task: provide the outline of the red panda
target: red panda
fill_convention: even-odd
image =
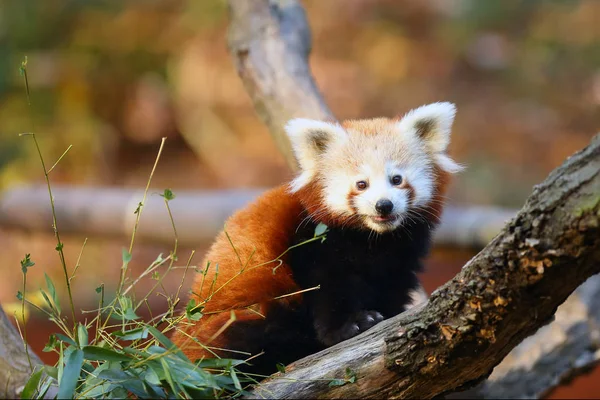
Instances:
[[[340,124],[297,118],[288,122],[286,129],[301,171],[292,182],[268,191],[253,203],[230,217],[205,257],[210,267],[197,275],[191,291],[196,304],[203,304],[202,317],[196,322],[184,320],[177,328],[173,340],[192,361],[208,357],[246,358],[250,355],[263,354],[251,361],[254,372],[273,373],[277,363],[286,364],[354,336],[410,307],[422,291],[416,275],[421,269],[421,259],[427,254],[432,230],[439,221],[450,176],[461,169],[446,153],[455,112],[454,104],[435,103],[412,110],[403,117],[345,121]],[[314,236],[327,227],[323,238]]]

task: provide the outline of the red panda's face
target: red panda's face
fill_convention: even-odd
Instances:
[[[286,127],[302,172],[291,184],[291,190],[295,192],[314,184],[320,192],[319,210],[308,210],[317,221],[320,215],[326,215],[345,224],[367,228],[377,232],[393,231],[405,222],[420,218],[432,201],[436,185],[436,169],[452,173],[461,168],[446,155],[455,108],[451,103],[435,103],[412,111],[400,119],[380,119],[345,121],[342,125],[303,119],[296,119],[289,122]]]

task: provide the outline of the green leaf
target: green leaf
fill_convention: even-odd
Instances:
[[[178,391],[175,386],[175,384],[169,370],[169,367],[164,358],[160,358],[160,362],[163,368],[163,370],[166,379],[173,392],[173,393],[177,393]]]
[[[25,385],[21,394],[21,399],[30,399],[34,398],[38,388],[44,370],[45,369],[41,368],[32,374]]]
[[[343,386],[349,383],[355,383],[357,378],[356,377],[356,373],[349,368],[345,368],[345,379],[335,379],[333,380],[329,383],[329,387]]]
[[[345,371],[345,375],[346,379],[349,383],[355,383],[356,379],[356,373],[353,371],[348,367],[347,367]]]
[[[154,271],[152,275],[152,279],[154,280],[158,280],[160,279],[160,275],[159,275],[158,271]]]
[[[127,390],[121,386],[116,386],[110,393],[110,394],[109,398],[116,399],[123,399],[128,398],[130,394],[129,394]]]
[[[45,365],[44,368],[45,371],[48,375],[49,376],[57,380],[58,380],[58,370],[56,367]]]
[[[22,301],[23,299],[23,293],[20,291],[18,291],[16,297],[19,301]]]
[[[134,329],[130,330],[113,332],[112,334],[117,337],[121,340],[133,340],[146,339],[148,336],[148,330],[144,327]]]
[[[285,373],[286,372],[285,369],[285,365],[281,364],[282,363],[277,363],[276,366],[277,370],[281,373]]]
[[[192,298],[188,303],[186,306],[186,318],[191,321],[197,321],[201,319],[203,315],[202,311],[205,307],[202,305],[196,305],[196,300]]]
[[[123,314],[122,314],[125,319],[128,320],[135,320],[140,318],[135,312],[133,309],[134,308],[127,308]]]
[[[58,243],[55,248],[55,250],[60,251],[62,251],[64,246],[64,244],[62,243]]]
[[[329,227],[325,224],[321,222],[315,228],[314,235],[315,237],[320,236],[327,232],[328,228]]]
[[[342,379],[333,379],[328,385],[329,387],[333,387],[342,386],[346,384],[347,382],[346,380]]]
[[[28,269],[29,268],[35,265],[35,263],[31,260],[30,255],[31,254],[26,254],[25,258],[22,260],[20,262],[22,270],[23,273],[26,274]]]
[[[171,189],[165,189],[163,193],[163,194],[159,195],[163,197],[168,201],[172,200],[176,197],[175,196]]]
[[[127,320],[135,320],[140,318],[135,312],[133,308],[133,303],[131,298],[127,296],[120,296],[119,301],[120,309],[117,310],[116,315],[123,318]]]
[[[65,363],[61,381],[59,387],[57,398],[72,398],[75,391],[80,374],[84,359],[84,355],[83,351],[79,349],[75,349],[68,357]]]
[[[150,333],[156,339],[167,349],[171,351],[172,353],[176,355],[181,359],[189,362],[189,360],[177,346],[172,342],[162,333],[159,330],[152,326],[147,326]]]
[[[40,293],[41,293],[45,301],[48,306],[48,308],[54,312],[57,312],[53,304],[44,290],[40,289]]]
[[[23,62],[22,60],[21,65],[19,69],[21,77],[22,76],[24,76],[26,72],[28,59],[27,60],[27,56],[25,56]]]
[[[42,351],[45,352],[50,352],[54,350],[58,344],[56,336],[53,334],[51,334],[48,342],[45,346]]]
[[[134,210],[134,214],[138,214],[141,210],[142,206],[143,208],[143,203],[141,202],[139,202],[135,211]]]
[[[43,399],[50,398],[46,396],[47,392],[51,385],[52,385],[56,382],[52,379],[50,378],[45,378],[43,383],[38,392],[36,397],[39,399]]]
[[[145,372],[142,375],[143,379],[150,384],[160,386],[161,382],[159,377],[157,373],[151,368],[147,368]]]
[[[234,368],[231,368],[229,371],[235,387],[238,390],[242,390],[242,389],[241,385]]]
[[[55,334],[58,339],[73,346],[77,347],[77,344],[70,338],[62,334],[57,333]]]
[[[78,333],[77,337],[79,344],[80,348],[88,345],[88,333],[87,329],[84,324],[79,323],[77,331]]]
[[[55,287],[50,277],[45,273],[44,273],[47,286],[49,292],[53,302],[58,312],[59,315],[61,311],[61,310]]]
[[[204,369],[207,368],[227,368],[245,363],[241,360],[224,359],[212,358],[207,358],[197,362],[196,363],[197,366]]]
[[[85,359],[93,361],[118,361],[116,362],[125,361],[130,361],[133,359],[125,355],[109,349],[97,346],[84,346],[83,349]]]
[[[123,263],[127,264],[131,261],[132,257],[131,253],[129,253],[124,247],[122,250],[122,257]]]
[[[100,294],[102,292],[104,285],[102,284],[96,288],[95,289],[96,293]]]

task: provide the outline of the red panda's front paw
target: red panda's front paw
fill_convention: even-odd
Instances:
[[[317,326],[317,333],[320,341],[327,346],[331,346],[335,344],[355,336],[360,333],[365,331],[383,320],[384,318],[382,314],[376,311],[361,311],[355,313],[348,321],[339,328],[331,330]]]

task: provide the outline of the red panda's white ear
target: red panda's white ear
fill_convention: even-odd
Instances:
[[[446,102],[439,102],[419,107],[410,111],[402,118],[398,124],[400,131],[403,132],[416,135],[421,140],[435,153],[445,152],[449,144],[451,128],[456,112],[454,104]]]
[[[285,129],[290,140],[297,160],[302,171],[301,175],[296,178],[292,184],[293,191],[296,191],[309,182],[316,172],[318,160],[328,147],[345,139],[347,135],[343,128],[337,124],[307,119],[298,118],[290,120],[286,125]]]

